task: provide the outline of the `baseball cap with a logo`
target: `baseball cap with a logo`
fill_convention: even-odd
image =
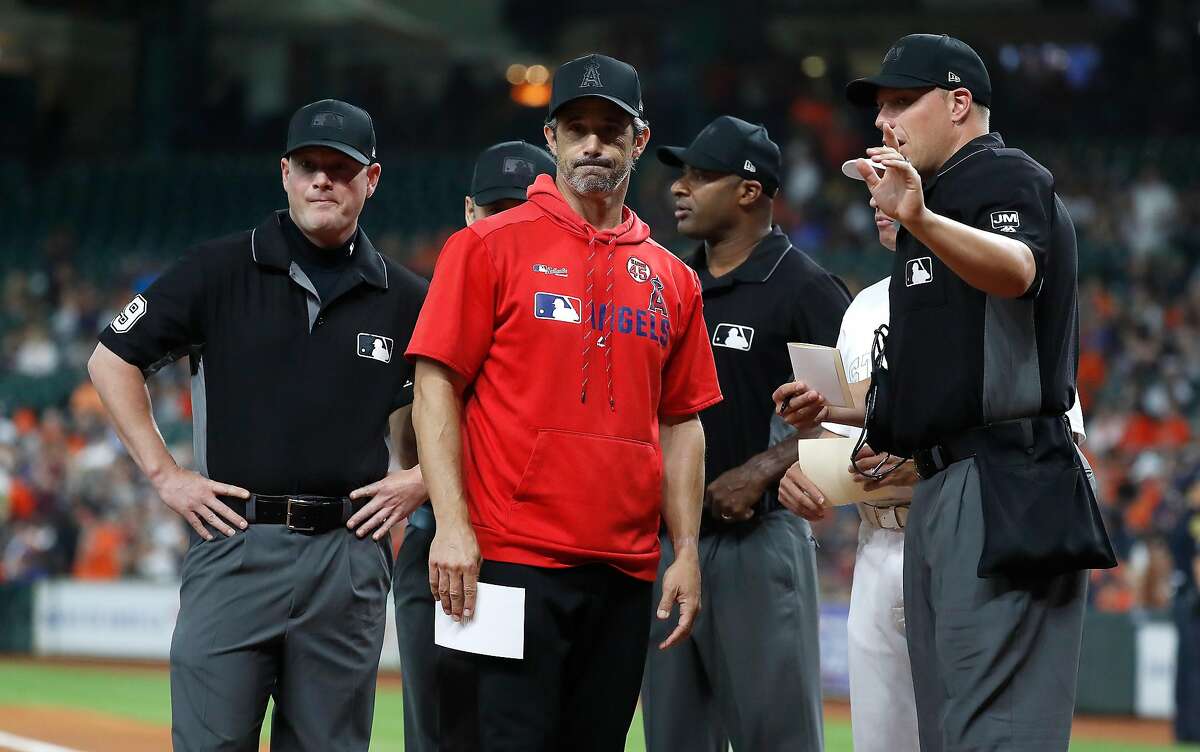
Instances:
[[[538,174],[547,174],[553,177],[556,173],[556,164],[546,150],[520,140],[499,143],[488,148],[481,153],[476,161],[470,187],[470,196],[477,205],[485,206],[501,199],[526,200],[527,190]]]
[[[726,115],[718,117],[701,131],[688,147],[663,146],[657,149],[659,161],[674,167],[690,166],[698,169],[724,174],[735,174],[747,180],[759,180],[767,194],[773,195],[780,185],[782,161],[780,148],[769,138],[766,127]]]
[[[327,98],[307,105],[297,110],[290,120],[285,157],[299,149],[312,146],[320,146],[334,149],[365,165],[375,162],[376,139],[371,118],[365,110],[342,101]]]
[[[851,81],[846,88],[847,99],[853,104],[868,107],[875,107],[878,88],[921,88],[931,86],[948,90],[967,88],[976,102],[990,107],[992,91],[989,74],[979,55],[969,45],[949,35],[911,34],[895,42],[886,54],[879,74]]]
[[[644,113],[639,75],[634,67],[627,63],[602,54],[590,54],[562,64],[554,73],[549,111],[551,118],[564,105],[579,98],[594,96],[609,100],[634,117],[643,117]]]

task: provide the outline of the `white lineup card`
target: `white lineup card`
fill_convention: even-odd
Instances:
[[[787,343],[795,380],[803,382],[824,397],[828,405],[836,407],[853,407],[854,403],[845,373],[840,352],[835,348],[822,345],[802,343]]]
[[[892,501],[903,494],[903,490],[893,486],[886,486],[867,491],[854,480],[855,476],[850,472],[851,454],[856,443],[856,438],[834,438],[798,439],[798,458],[800,469],[824,494],[827,507],[860,502]]]
[[[443,647],[470,653],[506,658],[523,659],[524,642],[525,588],[503,586],[479,582],[473,616],[469,621],[455,622],[451,616],[445,614],[439,601],[434,603],[435,644]]]

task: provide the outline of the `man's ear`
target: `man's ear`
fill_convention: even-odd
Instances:
[[[475,220],[475,205],[473,199],[469,196],[464,196],[464,218],[465,224],[468,228]]]
[[[635,135],[633,153],[635,159],[640,157],[644,152],[649,142],[651,133],[648,125],[639,136],[635,130]]]
[[[748,207],[754,204],[761,197],[765,194],[764,186],[758,181],[744,179],[740,181],[737,194],[737,201],[739,206]]]
[[[961,125],[965,123],[970,114],[972,107],[973,97],[970,91],[965,88],[959,88],[950,92],[950,112],[951,118],[955,125]]]
[[[380,163],[374,162],[367,167],[368,188],[367,193],[368,199],[372,196],[376,189],[381,176],[382,169]]]
[[[544,136],[549,150],[557,159],[556,135],[554,130],[548,125],[544,125]]]

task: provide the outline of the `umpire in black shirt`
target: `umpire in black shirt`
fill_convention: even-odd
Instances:
[[[782,169],[780,152],[764,127],[723,115],[702,130],[689,147],[660,147],[658,159],[684,171],[672,186],[679,232],[704,243],[689,260],[701,282],[705,315],[724,401],[702,413],[707,448],[705,508],[699,550],[706,604],[689,638],[674,651],[649,651],[642,695],[647,748],[651,752],[715,752],[773,749],[820,750],[823,744],[818,638],[818,605],[814,542],[808,522],[778,504],[777,485],[796,455],[795,434],[774,415],[771,392],[790,372],[788,341],[835,345],[849,297],[843,285],[792,244],[782,230],[772,224],[772,200],[778,191]],[[663,536],[659,578],[673,559],[669,538]],[[668,631],[661,621],[653,620],[651,643],[661,643]]]
[[[103,331],[89,372],[128,451],[165,503],[192,527],[191,546],[184,562],[178,619],[171,647],[172,738],[174,750],[256,750],[268,696],[275,699],[271,749],[367,751],[391,570],[390,528],[426,497],[419,468],[389,474],[389,419],[402,445],[415,447],[407,414],[412,398],[412,367],[402,356],[423,300],[426,283],[376,252],[357,220],[380,178],[372,124],[367,112],[343,102],[325,99],[302,108],[292,117],[280,173],[290,209],[273,214],[255,229],[199,245],[166,271]],[[144,377],[185,354],[191,364],[195,473],[175,464],[154,424]]]
[[[834,422],[865,421],[872,448],[914,459],[919,475],[907,527],[904,557],[905,616],[922,751],[1007,749],[1037,752],[1068,749],[1085,601],[1086,566],[1096,566],[1107,541],[1064,416],[1074,397],[1078,331],[1075,234],[1071,218],[1054,191],[1054,177],[1042,166],[989,130],[990,81],[984,65],[972,48],[953,37],[917,34],[899,39],[885,55],[881,74],[849,83],[846,94],[852,103],[875,108],[884,144],[856,163],[879,209],[901,222],[890,290],[890,333],[873,369],[866,416],[830,407],[822,410]],[[816,404],[810,392],[793,398],[784,413],[805,414]]]

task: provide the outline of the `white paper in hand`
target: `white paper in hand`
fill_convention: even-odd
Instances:
[[[479,582],[474,613],[470,621],[456,622],[444,612],[439,601],[434,604],[435,645],[476,654],[519,659],[523,658],[524,640],[525,592],[524,588],[503,586]]]
[[[802,382],[822,395],[828,405],[836,407],[853,407],[853,397],[850,391],[844,369],[840,351],[835,348],[822,345],[802,343],[787,343],[795,380]]]
[[[824,494],[827,507],[862,502],[893,500],[901,494],[896,487],[883,487],[870,491],[864,490],[861,484],[857,483],[849,470],[851,454],[856,443],[856,438],[833,438],[807,439],[798,440],[798,457],[800,469]]]

